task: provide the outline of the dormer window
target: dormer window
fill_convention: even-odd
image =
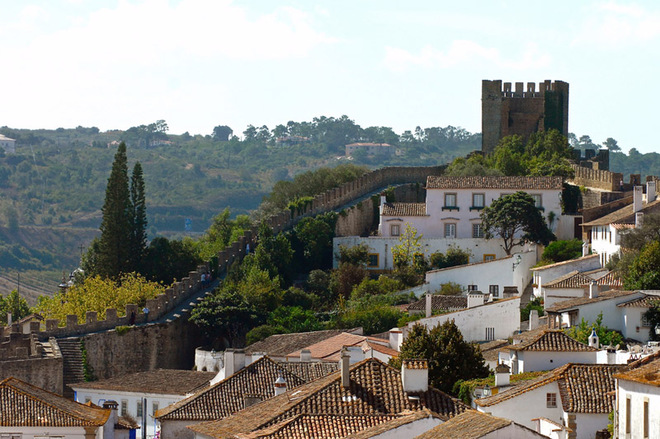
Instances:
[[[445,210],[459,210],[459,207],[457,205],[457,194],[455,193],[445,193],[444,196],[444,205],[442,208],[443,212]]]

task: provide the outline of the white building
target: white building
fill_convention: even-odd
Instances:
[[[4,148],[5,153],[15,153],[15,139],[12,139],[0,134],[0,147]]]
[[[141,437],[141,427],[146,424],[147,438],[153,438],[159,429],[154,416],[157,410],[181,400],[196,390],[209,386],[210,381],[216,374],[212,372],[201,372],[182,370],[161,369],[156,371],[142,372],[98,381],[78,383],[69,386],[74,390],[74,399],[80,403],[92,403],[101,406],[105,401],[112,400],[118,402],[119,416],[131,416],[140,426],[137,436]]]
[[[575,271],[580,272],[588,272],[602,268],[600,262],[598,255],[588,255],[582,257],[543,266],[532,268],[533,278],[533,293],[535,297],[543,297],[543,286],[552,282],[566,275]],[[606,273],[605,269],[602,274]]]
[[[544,308],[549,308],[562,301],[585,297],[590,294],[590,291],[596,288],[600,291],[607,291],[611,289],[621,289],[622,285],[622,281],[615,272],[608,272],[601,269],[581,273],[575,270],[551,282],[543,284],[540,288],[544,302]]]
[[[615,437],[637,439],[660,439],[660,353],[654,355],[631,364],[626,371],[622,371],[614,375],[616,379],[616,400]]]
[[[518,424],[508,419],[500,418],[474,410],[468,410],[463,413],[441,424],[421,435],[414,438],[417,439],[459,438],[482,439],[503,439],[507,438],[530,439],[539,439],[547,437],[527,427]]]
[[[606,428],[609,422],[608,416],[614,407],[614,397],[615,383],[613,374],[622,370],[626,366],[616,365],[573,364],[569,363],[540,377],[515,386],[492,396],[475,400],[478,411],[487,412],[495,416],[503,417],[533,429],[538,428],[538,419],[542,418],[567,427],[574,432],[576,439],[593,439],[596,432]]]

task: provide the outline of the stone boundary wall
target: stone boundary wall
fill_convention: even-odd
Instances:
[[[573,184],[580,186],[590,187],[610,191],[619,191],[621,182],[623,181],[623,174],[606,171],[587,168],[572,164],[571,166],[575,173],[575,175],[571,182]]]
[[[201,274],[215,272],[219,274],[225,273],[234,262],[242,259],[249,250],[254,249],[256,244],[257,229],[245,230],[243,236],[218,253],[217,267],[212,267],[210,262],[201,265],[180,281],[175,283],[162,294],[147,301],[146,306],[149,310],[148,316],[134,304],[125,305],[125,316],[119,317],[118,312],[115,308],[106,309],[106,320],[98,320],[98,313],[94,311],[87,311],[84,322],[79,322],[78,315],[67,315],[65,327],[59,327],[57,319],[46,319],[45,330],[37,323],[30,328],[41,340],[51,337],[59,338],[77,336],[112,329],[118,326],[125,326],[159,320],[204,287],[201,283]],[[387,167],[366,173],[357,179],[327,191],[314,197],[313,201],[301,212],[294,213],[286,211],[273,215],[266,220],[275,234],[292,227],[304,217],[313,216],[334,210],[380,188],[398,184],[411,183],[425,183],[428,175],[441,175],[446,166],[431,166],[429,167]],[[20,327],[16,324],[8,328],[0,328],[0,339],[21,331]]]

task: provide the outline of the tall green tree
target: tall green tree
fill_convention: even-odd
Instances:
[[[535,206],[534,199],[528,194],[522,191],[500,197],[489,206],[484,208],[481,213],[482,222],[486,239],[491,239],[495,237],[503,238],[503,247],[507,255],[510,255],[514,247],[529,242],[540,243],[547,246],[550,241],[557,239],[549,229],[541,213]]]
[[[132,209],[131,242],[130,240],[131,252],[131,271],[141,271],[146,252],[147,244],[147,217],[146,212],[145,189],[142,167],[140,163],[136,162],[134,166],[131,178],[130,191],[130,204]]]
[[[8,323],[8,313],[11,313],[13,322],[15,322],[30,314],[30,309],[25,298],[20,297],[17,290],[12,290],[6,298],[0,295],[0,321],[3,325]]]
[[[119,146],[114,158],[110,176],[107,184],[104,204],[102,210],[102,220],[100,228],[101,234],[98,244],[99,253],[96,259],[95,273],[105,277],[116,279],[122,273],[131,271],[131,245],[133,233],[133,211],[129,187],[126,146],[123,142]]]
[[[429,381],[432,386],[440,390],[450,393],[456,381],[485,377],[489,376],[489,370],[485,363],[480,350],[476,345],[466,342],[453,320],[449,320],[429,330],[425,326],[418,323],[412,327],[406,339],[402,344],[399,357],[391,359],[389,364],[400,369],[402,360],[411,359],[426,359],[429,363]]]

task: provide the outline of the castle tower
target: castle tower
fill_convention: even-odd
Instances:
[[[532,82],[528,83],[526,89],[523,82],[515,82],[515,88],[508,82],[503,84],[501,80],[482,80],[482,152],[491,153],[501,138],[516,134],[522,136],[525,142],[531,133],[545,130],[556,129],[566,136],[568,135],[568,108],[569,84],[562,81],[553,82],[549,80],[539,83],[539,91],[536,90],[536,84]]]

